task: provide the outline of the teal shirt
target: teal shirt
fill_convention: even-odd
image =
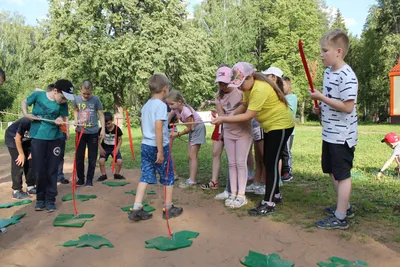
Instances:
[[[295,119],[296,116],[298,103],[298,102],[296,94],[289,94],[285,96],[287,101],[288,101],[289,107]],[[294,129],[292,135],[294,135],[294,131],[295,133]]]
[[[27,99],[27,105],[29,106],[33,105],[32,114],[40,118],[54,120],[59,117],[68,117],[68,104],[66,103],[59,104],[55,101],[49,100],[45,92],[37,91],[30,95]],[[62,138],[63,134],[59,126],[54,123],[45,121],[32,121],[31,126],[30,132],[31,138],[35,139],[46,140],[54,140]]]

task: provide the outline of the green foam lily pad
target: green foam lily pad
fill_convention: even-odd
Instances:
[[[53,226],[58,227],[81,227],[88,221],[92,221],[94,216],[96,215],[92,214],[78,214],[80,215],[76,216],[73,214],[60,214],[54,219],[53,224]]]
[[[79,200],[83,202],[88,201],[88,200],[97,198],[97,196],[95,195],[83,195],[75,194],[75,199]],[[72,193],[68,193],[68,194],[63,197],[62,196],[62,201],[70,201],[74,198],[72,198]]]
[[[128,184],[130,184],[130,182],[124,181],[119,182],[115,181],[104,181],[106,182],[102,182],[102,184],[107,185],[113,187],[124,186]]]
[[[318,262],[317,265],[321,267],[362,267],[367,266],[367,263],[359,260],[353,261],[351,261],[334,256],[334,257],[329,258],[330,263]]]
[[[32,203],[32,200],[26,199],[28,200],[19,201],[11,203],[5,204],[0,204],[0,208],[8,208],[16,206],[26,205]]]
[[[200,233],[184,230],[186,231],[181,231],[174,234],[173,235],[171,239],[168,238],[163,236],[152,239],[145,241],[146,245],[146,248],[154,248],[163,251],[170,251],[179,249],[191,246],[193,242],[193,241],[189,239],[196,238],[199,234]]]
[[[102,247],[102,246],[106,246],[110,248],[114,248],[113,244],[107,239],[101,236],[90,234],[86,234],[79,237],[79,240],[70,240],[58,246],[60,246],[69,247],[74,246],[78,248],[87,247],[92,247],[96,249],[98,249]]]
[[[294,263],[281,259],[279,254],[269,254],[267,255],[256,252],[250,250],[249,255],[244,258],[244,259],[239,261],[245,266],[250,267],[293,267]]]
[[[153,190],[150,190],[145,193],[148,195],[154,195],[157,193]],[[126,194],[131,194],[136,196],[136,190],[132,190],[130,191],[124,193]]]
[[[0,218],[0,228],[4,228],[9,226],[12,225],[19,223],[21,218],[22,218],[27,214],[25,213],[23,214],[21,214],[10,217],[12,218],[6,219]]]
[[[352,180],[357,181],[363,181],[370,180],[370,178],[366,177],[363,172],[351,172],[351,176]]]

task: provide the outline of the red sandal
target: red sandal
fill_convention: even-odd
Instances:
[[[213,181],[209,181],[211,182],[201,185],[201,189],[205,190],[214,189],[218,189],[219,187],[219,181],[215,182]]]

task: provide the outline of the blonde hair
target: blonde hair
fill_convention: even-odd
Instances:
[[[326,42],[328,42],[328,43],[336,48],[341,48],[342,50],[343,58],[346,56],[349,50],[350,43],[348,35],[342,30],[340,29],[334,29],[321,37],[320,42],[321,45]]]
[[[149,88],[152,94],[155,94],[160,93],[165,86],[169,87],[169,81],[167,77],[165,75],[161,74],[153,74],[149,79],[149,83],[148,81]]]
[[[287,107],[288,105],[288,103],[283,92],[278,86],[277,84],[268,78],[263,74],[259,72],[252,73],[255,80],[258,80],[266,82],[273,88],[280,101],[286,105]]]
[[[189,105],[185,103],[185,100],[181,92],[177,90],[171,90],[166,98],[166,100],[177,102],[180,101],[184,104],[184,106],[188,107],[191,111],[193,113],[197,112]]]

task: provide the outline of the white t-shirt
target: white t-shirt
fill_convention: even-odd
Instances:
[[[400,144],[398,144],[394,149],[392,156],[400,156]]]
[[[342,68],[336,71],[332,71],[330,67],[326,69],[324,74],[323,91],[322,93],[329,98],[336,99],[344,102],[350,100],[354,100],[355,102],[353,110],[350,114],[336,110],[324,103],[321,103],[321,119],[323,128],[322,135],[322,139],[328,143],[339,144],[343,144],[347,143],[350,147],[357,145],[358,137],[358,119],[356,110],[356,106],[358,90],[358,81],[356,76],[352,69],[349,65],[345,64]]]

